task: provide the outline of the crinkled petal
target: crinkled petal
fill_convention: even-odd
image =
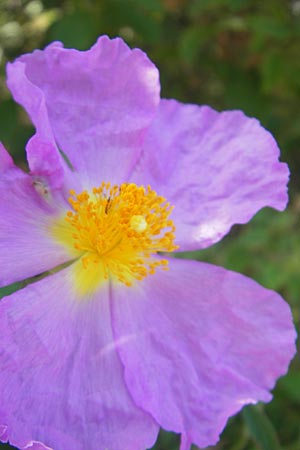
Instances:
[[[8,65],[8,85],[15,99],[25,107],[38,131],[39,138],[53,142],[66,154],[73,167],[80,172],[90,185],[100,184],[102,180],[119,182],[127,178],[139,155],[145,130],[153,119],[159,100],[159,86],[158,71],[143,52],[137,49],[132,50],[119,38],[111,39],[103,35],[89,51],[82,51],[62,48],[62,43],[53,43],[43,51],[36,51],[18,58],[15,63]],[[29,165],[33,165],[31,153],[29,152]],[[43,162],[42,152],[39,156],[41,166]]]
[[[0,250],[1,258],[0,287],[30,277],[52,269],[61,264],[70,260],[70,256],[64,248],[53,240],[49,232],[49,225],[59,211],[58,207],[51,206],[40,193],[33,185],[33,179],[14,166],[2,174],[0,178]]]
[[[261,207],[268,206],[281,210],[287,205],[287,193],[288,169],[286,164],[278,162],[279,150],[271,134],[262,127],[257,120],[248,118],[240,111],[228,111],[219,113],[206,106],[184,105],[172,100],[162,100],[156,118],[149,130],[145,140],[143,157],[133,178],[137,182],[148,183],[175,206],[172,216],[175,222],[177,242],[183,250],[190,250],[209,246],[222,238],[230,229],[233,224],[247,222]]]
[[[111,329],[111,316],[108,284],[96,297],[77,299],[70,280],[70,267],[27,287],[0,301],[1,326],[0,331],[0,404],[6,414],[0,417],[0,424],[7,427],[7,436],[10,442],[20,448],[29,448],[34,443],[41,443],[53,450],[139,450],[151,447],[157,437],[158,426],[149,414],[136,406],[129,394],[123,378],[122,366],[116,351]]]
[[[201,447],[212,445],[216,442],[228,418],[247,404],[271,400],[269,389],[273,388],[276,379],[287,371],[288,365],[295,352],[295,333],[289,307],[278,294],[262,287],[255,282],[243,276],[212,265],[184,260],[170,260],[170,271],[157,273],[148,277],[133,288],[126,290],[113,286],[113,319],[115,339],[119,342],[118,350],[125,369],[125,377],[128,388],[136,403],[151,414],[163,428],[183,434],[182,449],[186,450],[191,442]]]

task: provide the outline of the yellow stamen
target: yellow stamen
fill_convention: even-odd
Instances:
[[[93,189],[91,193],[84,191],[79,194],[72,190],[69,200],[72,210],[68,211],[63,220],[58,221],[54,226],[53,231],[56,238],[69,248],[71,247],[71,253],[81,261],[81,265],[76,264],[75,274],[79,291],[84,294],[93,291],[107,279],[116,280],[130,287],[137,280],[141,280],[150,274],[154,274],[157,268],[167,269],[168,260],[152,257],[158,252],[171,252],[178,247],[174,245],[175,233],[175,227],[169,216],[173,208],[149,186],[146,188],[132,183],[128,184],[124,183],[119,186],[103,182],[100,187]]]

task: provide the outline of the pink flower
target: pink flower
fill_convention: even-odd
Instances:
[[[86,450],[142,450],[154,445],[160,427],[182,434],[181,449],[188,450],[193,443],[201,447],[215,444],[228,419],[246,404],[270,400],[275,380],[286,372],[295,350],[295,333],[289,307],[280,296],[244,276],[209,264],[172,258],[168,253],[178,249],[182,251],[204,248],[220,240],[234,223],[245,223],[262,207],[269,206],[282,211],[287,203],[288,166],[278,161],[279,150],[272,136],[254,119],[249,119],[240,111],[217,112],[206,106],[185,105],[172,100],[160,100],[157,69],[140,50],[130,50],[121,39],[102,38],[86,53],[62,48],[61,43],[53,43],[44,50],[23,56],[8,66],[8,85],[15,99],[26,109],[36,128],[36,134],[29,140],[26,150],[31,174],[26,174],[16,167],[4,148],[0,147],[1,194],[0,205],[0,281],[2,286],[44,273],[44,277],[0,301],[0,439],[23,449]]]

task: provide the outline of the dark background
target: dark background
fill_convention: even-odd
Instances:
[[[62,40],[67,47],[88,49],[100,34],[123,37],[131,47],[141,47],[157,65],[161,74],[162,96],[176,98],[181,101],[210,105],[218,109],[242,109],[248,115],[257,117],[275,136],[282,150],[282,160],[289,162],[291,172],[289,208],[282,214],[268,209],[261,211],[249,224],[242,227],[236,226],[224,240],[210,249],[193,254],[199,259],[222,265],[252,277],[265,286],[279,291],[291,305],[296,323],[299,324],[300,296],[300,241],[299,237],[300,183],[300,1],[270,0],[98,0],[40,1],[0,0],[0,138],[19,164],[25,167],[24,147],[33,130],[26,115],[12,100],[5,86],[5,63],[22,53],[43,47],[52,40]],[[219,450],[300,450],[300,363],[296,357],[287,376],[277,383],[273,403],[245,408],[243,412],[230,421],[218,445],[212,448]],[[178,436],[163,432],[155,446],[155,450],[174,450],[178,448]],[[13,447],[0,444],[1,450]],[[8,293],[2,288],[0,297]]]

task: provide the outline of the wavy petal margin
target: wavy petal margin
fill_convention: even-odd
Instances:
[[[172,216],[176,226],[176,238],[181,250],[195,250],[209,246],[218,241],[230,231],[231,225],[248,222],[262,207],[269,206],[282,211],[288,202],[287,187],[289,172],[287,165],[278,161],[279,149],[272,135],[260,125],[256,119],[248,118],[240,111],[227,111],[220,113],[207,106],[201,106],[182,104],[174,100],[162,100],[155,120],[149,129],[144,146],[143,156],[132,180],[145,184],[149,183],[175,207]]]
[[[23,55],[7,67],[8,86],[17,102],[24,106],[36,127],[38,140],[46,145],[56,146],[66,154],[74,169],[80,172],[87,188],[97,185],[102,181],[121,182],[127,179],[140,154],[145,131],[153,119],[158,105],[160,88],[158,72],[156,68],[142,51],[138,49],[131,50],[120,38],[112,39],[102,35],[90,50],[84,51],[63,48],[61,43],[55,41],[43,51],[37,50],[31,54]],[[44,166],[44,152],[32,150],[32,146],[28,145],[28,158],[31,169],[36,171]]]
[[[219,267],[192,261],[170,259],[170,270],[147,278],[130,291],[113,287],[113,320],[115,340],[125,369],[125,377],[129,391],[137,404],[152,415],[163,428],[182,434],[182,450],[188,449],[191,443],[204,447],[215,444],[229,417],[239,411],[244,405],[261,401],[268,401],[272,398],[269,390],[273,388],[277,378],[286,373],[289,363],[295,352],[295,333],[290,310],[286,302],[276,293],[262,287],[252,280],[241,275]]]

